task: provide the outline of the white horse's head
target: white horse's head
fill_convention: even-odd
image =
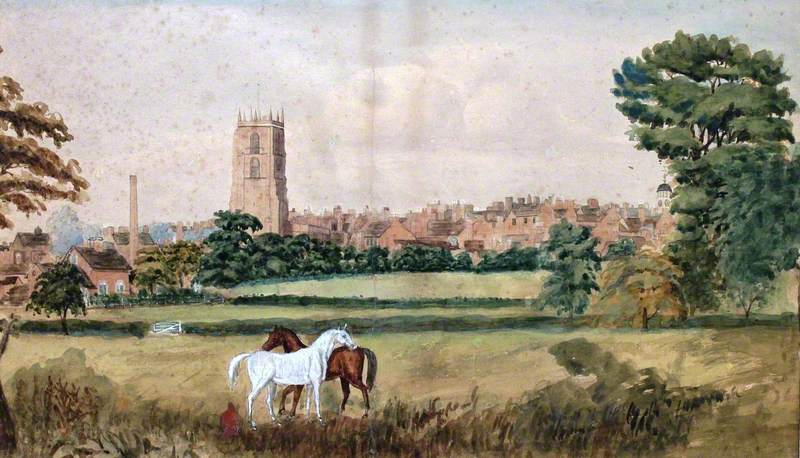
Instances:
[[[345,346],[351,350],[358,348],[355,342],[346,330],[347,325],[345,324],[343,328],[334,330],[334,341]]]

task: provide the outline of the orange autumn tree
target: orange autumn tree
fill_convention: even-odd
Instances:
[[[680,283],[681,271],[664,255],[651,251],[641,251],[632,255],[619,257],[606,265],[599,278],[600,295],[593,309],[617,324],[643,328],[648,328],[650,321],[655,318],[662,320],[685,319],[687,314],[682,295]]]
[[[10,213],[16,211],[27,216],[40,213],[46,210],[45,202],[53,200],[81,201],[84,192],[90,184],[79,175],[81,171],[77,160],[63,160],[55,150],[73,138],[60,115],[50,111],[48,106],[42,102],[27,103],[23,101],[23,90],[20,84],[9,76],[0,76],[0,229],[13,228]],[[4,393],[0,384],[0,451],[7,452],[17,449],[14,423]],[[13,319],[8,319],[0,337],[0,357],[5,353]]]

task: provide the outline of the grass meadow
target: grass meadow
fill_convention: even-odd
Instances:
[[[540,272],[509,272],[478,274],[461,272],[411,273],[404,272],[376,275],[364,275],[317,280],[299,280],[286,282],[269,282],[261,284],[244,285],[228,290],[224,290],[224,294],[231,296],[262,295],[314,295],[324,297],[373,297],[385,299],[407,299],[464,297],[469,298],[496,297],[522,299],[529,299],[537,297],[547,273]]]
[[[592,376],[571,376],[548,351],[554,344],[581,337],[639,369],[654,368],[665,377],[668,385],[678,387],[707,385],[736,394],[736,411],[728,414],[724,421],[736,422],[734,431],[719,431],[718,419],[709,419],[694,430],[686,447],[673,452],[680,456],[706,456],[727,444],[734,456],[751,456],[762,446],[780,453],[789,444],[797,444],[796,407],[798,403],[797,330],[753,327],[719,331],[706,329],[651,331],[598,330],[546,331],[536,330],[404,333],[355,336],[360,345],[373,349],[379,357],[378,381],[372,395],[374,408],[381,409],[392,397],[420,406],[432,399],[457,403],[468,402],[475,387],[482,407],[495,407],[568,379],[584,387],[593,383]],[[216,337],[183,336],[171,337],[77,337],[23,334],[13,340],[3,361],[3,383],[8,387],[15,371],[60,356],[71,347],[86,354],[86,365],[105,376],[141,402],[152,400],[165,409],[189,410],[194,415],[213,415],[222,411],[230,400],[243,411],[246,382],[241,383],[232,394],[226,387],[225,370],[229,359],[237,353],[257,349],[264,339],[256,336]],[[327,417],[335,416],[335,407],[341,395],[338,383],[326,383],[322,393]],[[359,417],[362,407],[360,392],[351,393],[348,414]],[[258,423],[267,422],[263,399],[256,401]],[[753,432],[744,441],[741,432]],[[307,342],[315,336],[302,336]]]
[[[307,422],[303,414],[277,428],[267,421],[263,392],[255,407],[259,430],[232,442],[219,440],[217,415],[232,401],[243,414],[248,383],[245,375],[233,393],[227,389],[226,366],[234,354],[259,349],[266,335],[101,336],[18,333],[10,343],[0,373],[9,399],[17,400],[23,456],[40,456],[90,437],[106,437],[103,447],[119,442],[118,455],[179,456],[360,456],[369,454],[407,456],[523,455],[534,456],[614,455],[719,456],[796,456],[798,440],[797,406],[800,402],[797,347],[800,342],[797,326],[784,321],[777,325],[648,330],[565,327],[558,323],[531,329],[499,329],[380,332],[356,328],[356,343],[373,350],[379,359],[377,382],[371,394],[373,416],[361,421],[362,395],[353,389],[345,416],[336,416],[341,393],[338,382],[325,383],[322,395],[326,427]],[[131,323],[173,320],[197,323],[279,319],[320,321],[353,318],[378,320],[477,317],[500,320],[544,314],[528,306],[374,307],[363,305],[190,305],[89,310],[89,319]],[[443,274],[391,274],[384,277],[354,277],[241,287],[227,294],[292,294],[325,297],[376,297],[388,300],[452,297],[530,297],[541,287],[542,273],[469,274],[447,273]],[[48,423],[50,404],[41,404],[39,413],[26,411],[28,403],[17,391],[17,374],[58,363],[71,367],[86,366],[93,375],[80,382],[97,387],[98,376],[116,387],[114,430],[100,429],[100,414],[89,408],[87,418],[98,417],[65,442],[63,437],[70,428],[56,425],[52,437],[43,432],[40,423]],[[643,382],[646,386],[623,407],[603,404],[600,387],[607,385],[626,393]],[[796,279],[785,276],[769,310],[791,311]],[[564,344],[578,348],[595,368],[581,374],[579,365],[556,356]],[[697,387],[707,395],[682,398]],[[642,371],[635,378],[619,378],[627,371]],[[302,334],[303,341],[313,341],[315,334]],[[77,376],[68,368],[64,376],[68,379]],[[28,313],[16,311],[24,319],[33,318]],[[51,449],[37,448],[40,441]]]

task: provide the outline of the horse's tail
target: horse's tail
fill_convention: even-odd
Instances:
[[[251,356],[251,353],[243,353],[234,357],[231,361],[229,365],[228,372],[228,379],[229,387],[232,391],[234,389],[238,375],[238,367],[241,361]]]
[[[368,362],[367,381],[366,379],[367,388],[371,391],[374,385],[377,373],[377,360],[376,356],[374,352],[367,348],[361,347]]]

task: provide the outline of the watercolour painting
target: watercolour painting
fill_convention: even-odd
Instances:
[[[800,123],[800,2],[785,0],[562,1],[277,1],[0,0],[0,457],[395,457],[538,456],[797,457],[799,452],[800,148],[795,143]]]

